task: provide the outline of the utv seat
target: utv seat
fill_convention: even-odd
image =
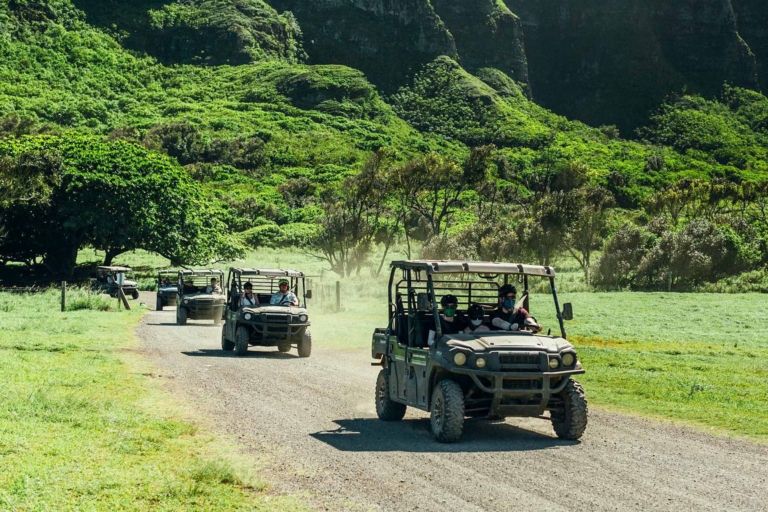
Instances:
[[[272,295],[270,294],[269,294],[260,293],[256,294],[258,301],[260,305],[262,304],[266,305],[270,304],[271,299]]]

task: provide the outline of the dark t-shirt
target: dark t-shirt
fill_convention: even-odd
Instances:
[[[442,333],[444,335],[448,335],[461,333],[467,325],[466,319],[461,315],[457,314],[453,318],[453,322],[446,321],[444,316],[442,314],[440,317]]]
[[[519,308],[514,314],[511,312],[505,312],[500,306],[491,316],[491,321],[492,323],[491,328],[495,330],[501,330],[501,329],[493,325],[493,319],[499,318],[511,324],[517,323],[519,327],[523,326],[525,320],[532,316],[523,308]]]

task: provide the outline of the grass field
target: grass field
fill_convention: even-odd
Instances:
[[[580,270],[571,260],[557,265],[559,298],[573,303],[576,318],[566,325],[570,340],[576,345],[588,373],[580,379],[586,387],[591,405],[677,421],[729,434],[749,437],[768,443],[768,316],[765,294],[657,293],[585,293]],[[322,298],[316,283],[315,298],[311,301],[313,340],[318,345],[330,346],[341,350],[368,348],[373,328],[386,326],[386,270],[378,277],[363,276],[342,281],[342,311],[336,311],[334,296]],[[260,250],[251,253],[241,266],[278,266],[298,268],[314,275],[325,274],[321,284],[333,289],[335,274],[324,272],[322,262],[295,251]],[[541,292],[532,296],[530,307],[541,323],[558,331],[551,296]],[[121,261],[128,264],[147,266],[163,264],[143,253],[123,255]]]
[[[0,366],[3,378],[0,405],[0,510],[301,510],[301,505],[290,499],[273,497],[264,492],[266,485],[239,468],[238,462],[207,434],[183,419],[183,411],[174,409],[174,402],[148,376],[153,371],[133,355],[136,341],[132,332],[143,314],[139,311],[117,313],[87,309],[59,313],[57,292],[34,295],[0,294]],[[71,293],[70,304],[89,300],[83,294]]]

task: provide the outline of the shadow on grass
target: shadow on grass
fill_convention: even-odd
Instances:
[[[339,429],[318,432],[309,435],[341,451],[362,452],[385,452],[398,451],[418,453],[429,452],[439,453],[486,452],[509,452],[553,449],[578,445],[579,441],[568,441],[512,426],[501,421],[479,420],[466,420],[464,433],[459,443],[449,444],[440,443],[432,437],[429,419],[417,419],[394,422],[384,422],[376,418],[334,420]]]
[[[261,351],[250,349],[245,356],[238,356],[232,351],[227,351],[219,349],[201,349],[193,351],[185,351],[181,353],[191,357],[216,357],[229,358],[227,357],[240,358],[269,359],[278,360],[288,360],[299,359],[298,355],[290,353],[283,353],[276,350],[274,351]]]

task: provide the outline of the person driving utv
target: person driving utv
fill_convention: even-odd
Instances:
[[[279,279],[279,285],[280,291],[273,295],[270,301],[271,305],[295,306],[299,306],[299,299],[293,292],[289,290],[289,281],[286,279]]]
[[[497,330],[518,331],[522,329],[526,329],[536,333],[540,332],[542,329],[528,311],[521,307],[516,307],[516,295],[517,291],[515,286],[507,284],[499,288],[499,308],[492,314],[491,319],[492,326]]]

